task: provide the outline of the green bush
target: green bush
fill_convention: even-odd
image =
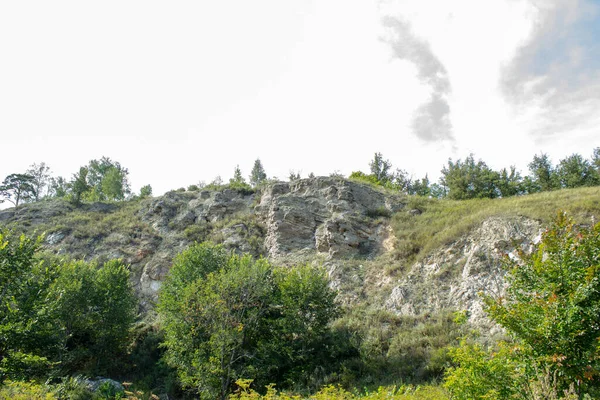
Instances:
[[[250,256],[230,256],[219,246],[204,243],[195,245],[177,257],[160,293],[158,308],[165,332],[166,359],[177,371],[183,385],[194,390],[203,399],[225,398],[236,379],[248,376],[264,384],[273,381],[277,383],[296,382],[307,379],[314,370],[334,362],[329,353],[327,336],[329,320],[336,315],[335,295],[329,288],[324,272],[307,266],[291,268],[274,268],[264,259],[253,260]]]
[[[0,233],[0,290],[4,295],[0,301],[0,380],[5,378],[22,380],[52,376],[60,371],[69,373],[84,372],[104,374],[118,369],[119,357],[125,355],[129,340],[129,329],[135,317],[137,305],[129,279],[129,271],[119,261],[109,261],[102,266],[81,262],[63,262],[55,265],[56,258],[46,256],[47,262],[38,253],[42,238],[33,239],[23,235],[17,239],[9,233]]]
[[[48,387],[32,382],[6,381],[0,388],[0,400],[57,400],[57,397],[52,393]]]
[[[507,259],[506,264],[508,271],[506,277],[508,288],[502,297],[484,296],[486,309],[491,319],[504,327],[515,341],[510,344],[501,344],[498,351],[486,351],[479,346],[464,344],[450,352],[455,366],[448,371],[445,384],[456,399],[488,398],[562,398],[577,398],[587,394],[597,397],[600,392],[599,368],[600,350],[598,344],[600,337],[600,328],[596,322],[600,311],[600,223],[590,228],[575,225],[573,220],[560,213],[551,227],[543,234],[541,242],[532,253],[521,251],[518,260]]]

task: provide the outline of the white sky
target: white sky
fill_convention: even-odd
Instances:
[[[594,0],[427,0],[288,0],[102,1],[0,1],[0,180],[10,173],[23,172],[34,162],[47,162],[54,174],[68,178],[89,160],[107,156],[128,168],[134,191],[150,183],[156,195],[220,176],[227,181],[238,163],[247,177],[255,159],[260,156],[268,175],[286,179],[290,170],[326,175],[337,170],[346,175],[355,170],[368,171],[368,162],[378,150],[396,166],[420,177],[426,173],[436,180],[447,158],[462,158],[472,152],[495,169],[515,164],[525,173],[527,163],[539,152],[547,152],[555,162],[577,151],[587,158],[600,143],[600,93],[553,83],[553,65],[538,57],[545,31],[565,9],[572,11],[563,36],[577,44],[577,57],[593,56],[592,45],[569,33],[584,16],[597,15]],[[420,75],[419,58],[399,58],[390,45],[395,33],[381,22],[385,16],[404,22],[422,49],[445,69],[450,89],[440,94],[449,107],[450,132],[447,140],[423,140],[413,128],[414,112],[432,96],[433,87]],[[600,89],[600,65],[585,70],[586,75]],[[525,55],[532,53],[536,71],[530,72]],[[554,104],[564,90],[570,102]]]

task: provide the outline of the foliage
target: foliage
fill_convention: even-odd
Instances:
[[[301,179],[301,171],[297,171],[291,170],[289,172],[288,180],[291,182]]]
[[[42,351],[53,347],[54,342],[51,327],[47,326],[53,321],[48,314],[50,306],[43,302],[44,291],[52,277],[52,272],[45,268],[35,257],[36,253],[40,248],[41,238],[33,239],[23,235],[17,238],[13,237],[9,232],[0,232],[0,381],[5,377],[21,379],[39,375],[45,372],[49,364]]]
[[[307,398],[311,400],[352,400],[356,399],[373,400],[444,400],[448,399],[447,393],[442,388],[434,386],[416,386],[408,385],[385,387],[379,387],[376,391],[363,394],[353,394],[338,386],[328,385],[316,393]],[[236,383],[238,390],[229,398],[243,400],[257,399],[270,400],[298,400],[305,398],[298,395],[290,394],[282,392],[278,392],[272,384],[266,386],[266,394],[262,395],[251,388],[252,380],[246,379],[239,379]]]
[[[36,198],[36,193],[34,183],[34,177],[27,174],[9,174],[4,180],[0,186],[0,196],[12,203],[16,208],[21,203]]]
[[[46,264],[37,257],[42,238],[33,239],[23,235],[17,239],[7,233],[1,233],[0,238],[0,289],[2,302],[0,306],[0,378],[23,379],[47,376],[57,371],[70,372],[80,371],[102,373],[110,372],[126,349],[129,329],[135,315],[136,303],[129,281],[129,274],[123,265],[116,261],[112,261],[99,268],[95,265],[82,262],[72,262],[60,264]]]
[[[507,344],[501,344],[500,348],[494,352],[485,351],[479,344],[470,344],[463,341],[460,346],[451,349],[450,354],[455,365],[446,371],[445,386],[451,393],[453,399],[461,400],[484,399],[498,399],[521,398],[525,394],[518,389],[523,382],[518,373],[518,364],[511,352],[511,350]]]
[[[82,371],[99,374],[108,374],[118,370],[120,358],[125,355],[131,334],[130,329],[135,319],[137,303],[129,279],[129,272],[119,260],[111,260],[100,267],[94,264],[78,261],[64,263],[58,267],[58,276],[51,286],[47,299],[54,304],[60,330],[62,349],[59,354],[60,368],[68,372]]]
[[[233,178],[230,179],[230,185],[237,185],[246,184],[245,180],[242,175],[242,174],[238,164],[234,170],[234,174]]]
[[[57,398],[48,387],[31,382],[7,381],[0,388],[0,400],[56,400]]]
[[[144,198],[151,197],[152,195],[152,189],[151,185],[146,185],[141,187],[139,197],[143,199]]]
[[[369,164],[370,171],[377,181],[381,182],[385,182],[390,180],[390,176],[389,171],[392,166],[389,160],[384,160],[381,153],[375,152],[373,160]]]
[[[504,399],[513,398],[563,398],[578,398],[587,392],[597,397],[600,386],[600,346],[600,328],[596,322],[600,309],[600,224],[590,227],[577,226],[563,213],[559,213],[553,224],[543,235],[540,244],[530,253],[521,250],[517,259],[506,258],[508,270],[506,278],[508,285],[505,295],[497,297],[484,296],[485,308],[491,319],[505,328],[515,341],[511,344],[501,343],[498,351],[486,351],[479,346],[465,343],[451,352],[455,366],[447,371],[446,385],[455,399],[492,398]]]
[[[531,173],[531,179],[533,186],[529,188],[530,193],[541,191],[546,191],[555,189],[559,187],[559,183],[555,171],[547,154],[542,153],[539,156],[535,154],[532,162],[528,164],[529,169]]]
[[[33,200],[37,201],[42,198],[44,188],[49,186],[50,180],[50,168],[43,162],[38,164],[34,163],[30,167],[26,172],[26,174],[32,176],[32,184],[34,191],[34,196]]]
[[[459,200],[478,198],[495,198],[500,196],[497,190],[497,183],[499,179],[498,173],[491,170],[482,160],[476,161],[471,153],[464,161],[458,160],[454,162],[450,159],[447,164],[442,170],[442,184],[449,189],[448,197],[452,199]]]
[[[571,219],[561,212],[552,227],[544,233],[541,244],[532,254],[520,252],[520,260],[510,261],[507,279],[509,285],[505,296],[500,298],[484,297],[491,318],[507,329],[520,343],[524,352],[534,363],[549,367],[552,372],[557,371],[561,389],[567,389],[570,382],[576,382],[579,388],[591,387],[600,388],[600,349],[597,344],[600,339],[600,326],[596,323],[600,310],[600,223],[591,228],[577,227]]]
[[[504,217],[512,217],[523,216],[547,223],[552,221],[556,209],[564,209],[580,223],[589,222],[592,215],[600,219],[600,206],[597,201],[600,192],[600,188],[594,187],[537,193],[526,196],[519,196],[497,199],[475,199],[459,201],[444,199],[409,197],[405,210],[419,209],[421,214],[412,214],[402,211],[393,215],[391,224],[397,241],[395,249],[397,258],[409,261],[422,258],[441,245],[451,243],[488,218],[497,216]]]
[[[64,177],[52,177],[49,182],[48,195],[50,197],[63,198],[67,196],[69,189],[69,184]]]
[[[557,178],[562,188],[572,188],[584,186],[595,186],[600,184],[600,176],[594,165],[578,154],[574,154],[560,161],[556,171]]]
[[[335,322],[336,326],[345,327],[351,334],[350,339],[358,349],[359,353],[344,363],[344,372],[340,380],[347,386],[356,385],[360,387],[395,383],[399,381],[418,384],[429,381],[434,381],[442,377],[446,364],[449,359],[445,348],[458,344],[458,338],[464,334],[464,327],[457,323],[453,314],[448,312],[415,316],[399,316],[380,310],[362,310],[358,307],[347,311],[343,317]]]
[[[123,183],[126,178],[125,174],[126,170],[125,171],[112,167],[106,172],[101,181],[100,188],[101,186],[101,191],[107,200],[117,201],[124,200],[126,193],[127,188]]]
[[[128,179],[129,172],[126,168],[122,167],[120,163],[112,160],[108,157],[103,157],[99,160],[91,160],[87,167],[89,172],[88,179],[88,183],[92,189],[92,196],[91,200],[95,201],[102,200],[123,200],[125,196],[130,193],[130,187]]]
[[[277,382],[293,381],[312,371],[315,362],[326,359],[325,337],[328,322],[335,314],[334,293],[329,289],[323,272],[307,267],[284,269],[273,268],[265,259],[254,260],[248,256],[230,256],[220,247],[205,243],[195,245],[178,256],[163,286],[159,300],[159,310],[165,332],[166,358],[168,363],[176,368],[183,385],[194,390],[203,398],[225,398],[235,380],[242,377],[251,377],[267,384],[272,378]]]
[[[80,204],[83,195],[91,189],[91,187],[88,183],[87,178],[89,170],[85,167],[80,167],[78,173],[74,174],[69,184],[70,189],[71,189],[70,193],[72,202],[76,204]]]
[[[257,158],[254,163],[249,179],[250,183],[252,187],[256,187],[258,186],[267,179],[267,175],[266,174],[263,166],[260,160],[260,159]]]

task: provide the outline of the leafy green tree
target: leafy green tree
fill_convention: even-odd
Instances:
[[[409,187],[408,193],[414,195],[425,196],[429,196],[431,193],[429,178],[426,174],[425,177],[421,179],[417,179],[412,182]]]
[[[151,197],[152,195],[152,189],[151,185],[146,185],[142,187],[141,186],[139,198],[144,198]]]
[[[508,197],[523,194],[525,191],[523,180],[519,172],[517,171],[515,166],[511,166],[509,172],[505,167],[501,170],[498,177],[497,188],[500,193],[501,197]]]
[[[564,214],[560,213],[551,227],[543,235],[541,241],[531,253],[521,250],[517,259],[506,258],[507,273],[506,278],[508,286],[504,295],[495,297],[484,296],[485,308],[491,319],[504,327],[511,336],[511,343],[500,344],[500,350],[492,352],[485,351],[480,347],[465,344],[454,350],[452,356],[456,365],[447,372],[446,384],[455,399],[487,398],[559,398],[559,394],[577,392],[580,397],[586,393],[596,398],[600,392],[600,328],[598,317],[600,310],[600,224],[590,227],[578,226]]]
[[[11,379],[27,379],[43,375],[51,364],[46,356],[54,352],[56,342],[52,331],[51,306],[43,301],[47,287],[52,277],[52,271],[45,267],[36,256],[41,244],[41,238],[34,239],[24,236],[16,237],[8,231],[0,232],[0,381],[7,377]]]
[[[21,203],[35,198],[34,178],[30,175],[24,174],[9,174],[4,180],[0,186],[0,196],[12,203],[16,208]]]
[[[334,293],[330,290],[324,273],[309,267],[286,269],[275,269],[264,259],[254,260],[248,256],[230,256],[219,246],[204,243],[194,245],[177,257],[160,293],[158,309],[165,329],[166,361],[176,368],[183,385],[194,390],[201,398],[212,399],[217,398],[224,399],[229,394],[232,384],[239,378],[250,378],[264,384],[271,382],[280,383],[302,375],[303,368],[314,366],[327,351],[324,335],[329,321],[335,314]]]
[[[105,174],[102,179],[101,184],[102,192],[104,196],[107,200],[111,200],[116,201],[124,200],[125,196],[125,188],[123,184],[124,180],[126,179],[122,170],[112,167]]]
[[[464,161],[458,160],[454,162],[450,159],[447,165],[442,170],[441,184],[449,189],[448,195],[451,199],[460,200],[476,198],[497,198],[500,194],[498,188],[499,174],[491,169],[481,160],[476,162],[472,153],[471,153]]]
[[[266,174],[263,166],[260,160],[261,159],[256,159],[252,168],[250,176],[250,184],[254,187],[258,186],[259,185],[267,179],[267,175]]]
[[[431,197],[440,199],[446,197],[448,192],[448,188],[439,183],[434,183],[430,185],[430,195]]]
[[[373,160],[369,164],[371,174],[375,176],[378,181],[382,183],[389,180],[390,178],[389,172],[392,166],[389,160],[384,160],[382,154],[378,152],[375,152]]]
[[[594,186],[600,184],[600,176],[594,166],[587,160],[578,154],[573,154],[559,162],[556,173],[561,186],[565,188],[572,188],[586,186]]]
[[[55,178],[54,177],[50,178],[48,193],[49,197],[63,198],[66,197],[69,192],[69,184],[64,178],[59,176]]]
[[[69,184],[70,188],[71,199],[75,204],[79,204],[84,194],[90,191],[91,187],[88,183],[87,179],[88,173],[88,168],[84,167],[80,167],[78,173],[73,174],[72,178]]]
[[[546,191],[559,188],[559,183],[553,166],[547,154],[541,153],[539,156],[535,155],[532,161],[528,166],[531,174],[533,185],[530,186],[529,192]]]
[[[126,353],[131,333],[131,327],[136,317],[137,303],[129,278],[129,271],[119,260],[111,260],[101,266],[81,261],[73,261],[59,266],[57,277],[52,283],[47,298],[48,303],[54,304],[57,321],[57,329],[60,336],[61,350],[57,356],[61,370],[67,373],[82,372],[100,374],[105,374],[118,371],[118,363]]]
[[[137,305],[127,269],[118,261],[109,261],[102,266],[81,262],[57,263],[53,260],[45,261],[38,255],[43,237],[35,239],[23,235],[17,238],[8,232],[1,232],[0,237],[0,378],[23,379],[49,376],[53,373],[94,373],[105,374],[116,370],[116,362],[126,353],[130,329],[137,309]]]
[[[30,167],[25,173],[33,177],[32,185],[34,189],[34,201],[38,201],[43,195],[44,188],[48,187],[50,183],[50,168],[43,162],[38,164],[34,163]]]
[[[500,298],[484,297],[490,317],[503,326],[522,344],[524,353],[532,358],[535,363],[546,365],[559,376],[564,390],[570,382],[576,382],[580,386],[600,387],[600,326],[597,322],[600,312],[600,223],[591,228],[577,227],[571,219],[561,213],[551,228],[544,233],[541,243],[533,253],[520,252],[520,260],[508,261],[510,266],[507,277],[508,287],[506,295]]]
[[[599,174],[600,172],[600,147],[597,147],[593,150],[591,162],[598,172]]]
[[[87,168],[88,172],[87,181],[91,188],[89,195],[91,201],[102,201],[108,199],[106,198],[121,200],[131,193],[130,185],[128,179],[129,172],[126,168],[122,167],[120,163],[112,160],[108,157],[103,157],[99,160],[91,160]],[[107,188],[110,193],[104,193],[105,178],[109,180]],[[113,197],[116,195],[118,198]],[[119,172],[117,174],[115,170]]]

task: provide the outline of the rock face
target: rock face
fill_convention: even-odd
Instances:
[[[478,326],[487,326],[487,319],[483,311],[480,293],[495,295],[502,295],[505,289],[501,260],[503,256],[516,257],[515,247],[530,248],[541,239],[541,227],[538,222],[522,217],[513,218],[489,218],[470,233],[446,247],[439,249],[420,262],[415,263],[403,277],[395,283],[385,303],[386,308],[400,315],[417,315],[442,309],[466,310],[471,323]],[[490,325],[489,329],[496,329]]]
[[[190,237],[181,232],[211,231],[207,238],[221,243],[233,250],[267,256],[276,263],[289,264],[313,260],[317,252],[326,258],[360,256],[373,256],[379,252],[384,238],[382,222],[369,216],[377,212],[391,214],[402,207],[402,197],[389,197],[367,186],[335,178],[320,177],[300,180],[290,183],[275,183],[268,186],[259,194],[246,194],[231,190],[191,192],[171,192],[164,196],[153,200],[140,210],[141,219],[150,225],[162,239],[151,257],[143,267],[139,280],[139,290],[144,298],[154,299],[161,282],[168,271],[173,257],[190,243]],[[258,238],[261,246],[252,245]]]
[[[378,214],[390,215],[403,207],[402,198],[387,196],[367,186],[335,178],[303,179],[292,183],[281,183],[268,186],[255,210],[266,227],[266,235],[265,242],[269,258],[281,262],[301,260],[304,256],[313,257],[315,252],[329,258],[343,258],[374,255],[380,252],[385,235],[382,223],[372,217]]]

